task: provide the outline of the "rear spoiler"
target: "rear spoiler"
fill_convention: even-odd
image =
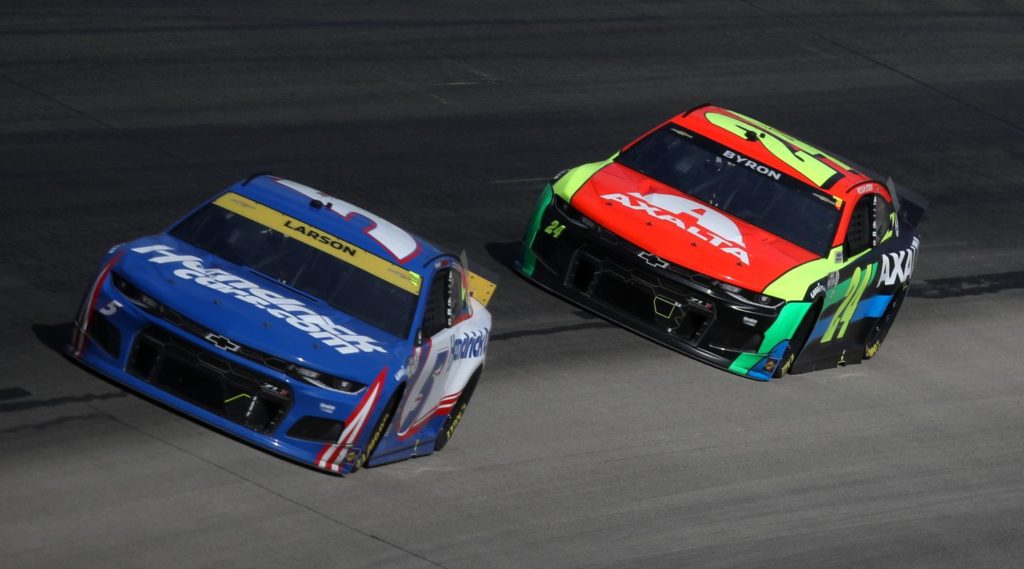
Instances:
[[[929,204],[929,200],[921,194],[897,185],[890,176],[886,181],[886,186],[891,196],[899,219],[912,227],[917,227],[922,219]]]
[[[487,270],[480,267],[474,267],[474,270],[470,270],[466,253],[463,249],[460,255],[460,261],[467,273],[467,283],[468,293],[474,298],[486,307],[489,303],[496,289],[498,279],[497,275]]]

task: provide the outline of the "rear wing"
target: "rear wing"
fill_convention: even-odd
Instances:
[[[886,180],[886,186],[891,196],[899,219],[912,227],[917,227],[922,219],[929,204],[929,200],[921,194],[895,184],[891,177]]]

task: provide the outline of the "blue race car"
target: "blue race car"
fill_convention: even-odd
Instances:
[[[301,184],[267,175],[257,175],[229,187],[162,233],[111,248],[83,302],[68,351],[73,358],[114,381],[261,448],[339,475],[440,450],[447,443],[465,412],[482,370],[492,321],[486,306],[495,285],[467,270],[465,258],[446,253],[369,212]]]

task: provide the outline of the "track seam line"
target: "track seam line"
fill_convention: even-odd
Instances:
[[[391,542],[384,538],[364,531],[348,524],[325,513],[283,494],[214,462],[197,455],[182,447],[138,428],[124,421],[112,414],[91,404],[86,405],[98,413],[123,426],[142,435],[175,449],[199,461],[211,466],[300,508],[348,530],[397,550],[410,556],[421,560],[433,566],[443,569],[449,568],[422,555]]]
[[[749,0],[741,0],[739,1],[767,15],[809,34],[865,60],[875,64],[896,74],[947,99],[988,117],[1005,126],[1024,134],[1024,127],[976,105],[897,68],[896,67],[822,34],[787,17],[760,6]]]

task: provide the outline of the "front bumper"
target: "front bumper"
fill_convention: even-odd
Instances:
[[[613,322],[673,349],[719,368],[757,380],[770,380],[785,354],[796,323],[803,317],[809,303],[797,302],[771,308],[741,302],[715,287],[711,278],[654,256],[586,218],[552,193],[550,187],[545,189],[525,236],[520,257],[515,264],[519,272],[545,288]]]
[[[369,388],[350,394],[334,392],[298,381],[270,367],[268,360],[254,361],[253,350],[233,352],[222,349],[196,335],[196,324],[176,312],[170,322],[135,306],[111,284],[109,266],[103,270],[84,302],[75,325],[76,334],[68,351],[70,356],[111,380],[255,446],[300,463],[336,474],[350,473],[361,450],[358,440],[341,448],[333,444],[345,429],[346,419],[368,394]],[[375,420],[378,407],[370,410],[370,420]],[[370,405],[382,399],[376,396]]]

